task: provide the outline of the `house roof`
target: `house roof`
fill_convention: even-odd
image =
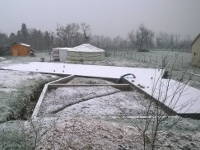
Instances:
[[[26,47],[30,47],[32,46],[25,43],[18,42],[16,43],[11,44],[13,45],[18,44]]]
[[[200,32],[194,40],[193,39],[192,46],[200,37]]]
[[[30,47],[30,45],[23,43],[17,43],[23,46]]]

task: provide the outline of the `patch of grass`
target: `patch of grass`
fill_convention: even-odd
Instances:
[[[0,149],[3,150],[29,150],[33,149],[32,142],[29,137],[26,133],[24,125],[24,122],[18,121],[14,121],[16,122],[9,122],[1,124],[0,125]]]
[[[48,75],[32,74],[23,74],[27,77],[24,79],[20,80],[20,78],[24,78],[22,73],[14,72],[10,71],[10,72],[7,71],[3,76],[2,80],[3,78],[4,80],[4,76],[7,75],[7,81],[9,82],[5,82],[1,81],[2,85],[3,84],[0,88],[0,123],[11,120],[15,120],[19,119],[26,120],[30,117],[36,104],[41,91],[42,91],[43,86],[46,82],[50,82],[50,81],[58,78],[55,76],[53,77]],[[21,81],[21,82],[16,85],[17,84],[11,84],[12,80],[14,83],[13,79],[13,75]]]

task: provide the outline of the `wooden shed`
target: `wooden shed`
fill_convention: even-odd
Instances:
[[[32,49],[31,51],[31,46],[27,44],[23,43],[16,43],[14,44],[10,47],[12,56],[27,56],[31,53]]]
[[[194,40],[192,43],[192,65],[200,67],[200,33]]]

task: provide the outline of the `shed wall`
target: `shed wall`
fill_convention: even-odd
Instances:
[[[23,46],[18,44],[15,45],[11,47],[12,56],[25,56],[29,55],[30,51],[30,48],[28,47]]]

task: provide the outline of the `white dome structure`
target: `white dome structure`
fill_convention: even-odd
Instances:
[[[68,48],[67,51],[67,60],[82,61],[90,61],[103,60],[105,56],[105,51],[102,49],[96,47],[89,44],[82,44],[82,45],[72,48]]]

